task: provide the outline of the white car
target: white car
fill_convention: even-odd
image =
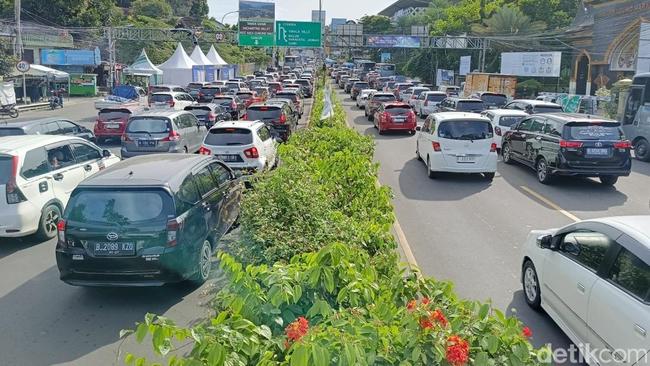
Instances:
[[[430,91],[430,89],[426,87],[412,87],[408,89],[402,94],[402,101],[408,104],[413,108],[414,108],[418,99],[418,98],[422,93]]]
[[[443,101],[447,97],[446,93],[438,91],[425,91],[418,96],[414,103],[414,110],[420,117],[424,118],[430,114],[435,112],[439,103]]]
[[[482,173],[488,181],[494,178],[497,168],[497,146],[494,140],[491,121],[487,118],[475,113],[454,112],[442,112],[429,115],[421,128],[418,126],[416,153],[417,158],[426,164],[427,172],[430,179],[438,178],[440,172],[461,173]]]
[[[270,128],[262,121],[228,121],[218,123],[210,129],[199,151],[199,154],[212,155],[221,160],[234,170],[263,171],[273,169],[277,164],[277,148],[279,141],[274,138]]]
[[[149,98],[149,104],[151,109],[171,109],[180,111],[186,109],[184,108],[197,103],[194,98],[187,93],[181,92],[161,92],[152,94]]]
[[[73,190],[82,180],[119,161],[118,157],[81,138],[65,136],[47,135],[20,135],[0,138],[0,201],[0,237],[21,237],[37,233],[38,239],[45,240],[53,238],[57,233],[57,223]]]
[[[584,355],[590,365],[649,365],[650,361],[645,355],[650,346],[649,334],[650,322],[650,216],[629,216],[588,220],[572,224],[561,229],[539,230],[531,231],[524,245],[522,268],[522,279],[525,301],[534,309],[543,309],[582,351],[588,343],[591,356]],[[595,355],[598,359],[589,358]]]
[[[356,104],[357,108],[362,109],[364,109],[369,95],[377,91],[374,89],[362,89],[356,99]]]
[[[491,120],[494,129],[495,141],[499,150],[501,149],[503,136],[514,126],[518,124],[523,118],[530,116],[528,113],[519,110],[503,109],[490,109],[481,113],[481,115],[485,116]]]

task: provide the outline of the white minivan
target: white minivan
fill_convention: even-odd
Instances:
[[[23,135],[23,136],[0,137],[0,213],[0,237],[21,237],[36,233],[39,239],[45,240],[53,238],[57,233],[57,223],[73,189],[84,179],[119,161],[118,157],[113,155],[107,150],[103,150],[92,143],[76,137],[49,135]]]
[[[497,145],[494,139],[494,134],[491,122],[488,118],[475,113],[453,112],[433,113],[427,117],[422,127],[418,127],[419,132],[417,136],[416,156],[426,164],[428,176],[433,179],[437,178],[441,172],[460,173],[479,173],[484,175],[486,179],[490,180],[494,178],[497,168]]]
[[[530,116],[529,114],[524,111],[508,109],[490,109],[481,113],[481,115],[485,116],[492,121],[495,137],[495,141],[499,150],[501,149],[503,136],[515,126],[524,118]]]

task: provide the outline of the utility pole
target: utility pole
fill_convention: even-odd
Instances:
[[[482,41],[481,55],[480,60],[480,70],[481,72],[485,72],[485,67],[486,51],[486,47],[487,39],[484,38]]]
[[[111,91],[114,87],[115,67],[115,43],[112,32],[112,27],[108,27],[107,31],[107,35],[109,52],[109,75],[108,86]]]
[[[20,61],[23,57],[23,45],[22,41],[21,20],[21,0],[15,0],[15,12],[16,34],[16,41],[15,45],[14,54]]]

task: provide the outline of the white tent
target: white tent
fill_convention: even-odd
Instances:
[[[166,84],[182,85],[186,85],[192,82],[192,67],[195,63],[186,53],[180,41],[176,50],[172,56],[167,61],[160,65],[158,65],[158,68],[163,71]]]
[[[154,65],[150,60],[147,55],[145,50],[143,49],[141,53],[132,64],[125,69],[123,73],[127,75],[149,75],[151,80],[152,84],[157,84],[162,82],[163,71]]]
[[[225,66],[229,64],[219,55],[214,46],[215,45],[212,45],[207,55],[207,59],[213,64],[217,66]]]
[[[25,76],[29,78],[40,77],[45,77],[59,81],[65,80],[69,79],[69,74],[63,71],[58,70],[54,69],[41,65],[35,64],[31,64],[29,71],[25,72]],[[14,69],[12,73],[8,76],[12,78],[22,77],[22,73]]]
[[[197,65],[213,65],[213,62],[207,58],[200,48],[200,46],[196,45],[190,57],[195,63]]]

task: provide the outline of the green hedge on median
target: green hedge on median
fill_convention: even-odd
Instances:
[[[176,326],[171,320],[150,314],[133,332],[139,342],[151,333],[154,352],[167,357],[169,365],[283,365],[298,366],[343,365],[439,365],[443,366],[482,365],[541,365],[540,357],[548,355],[548,350],[535,350],[528,341],[529,331],[521,323],[486,304],[458,299],[449,283],[419,276],[417,270],[407,271],[399,265],[390,229],[393,219],[389,190],[376,184],[377,165],[372,162],[374,142],[345,127],[345,113],[337,101],[334,116],[323,123],[313,121],[309,129],[295,134],[280,150],[282,164],[274,171],[256,178],[253,190],[245,195],[242,205],[241,224],[242,240],[218,255],[228,282],[216,295],[214,304],[217,315],[202,325],[189,329]],[[169,353],[176,345],[188,343],[193,347],[183,358]],[[145,365],[147,361],[128,354],[125,363]]]

